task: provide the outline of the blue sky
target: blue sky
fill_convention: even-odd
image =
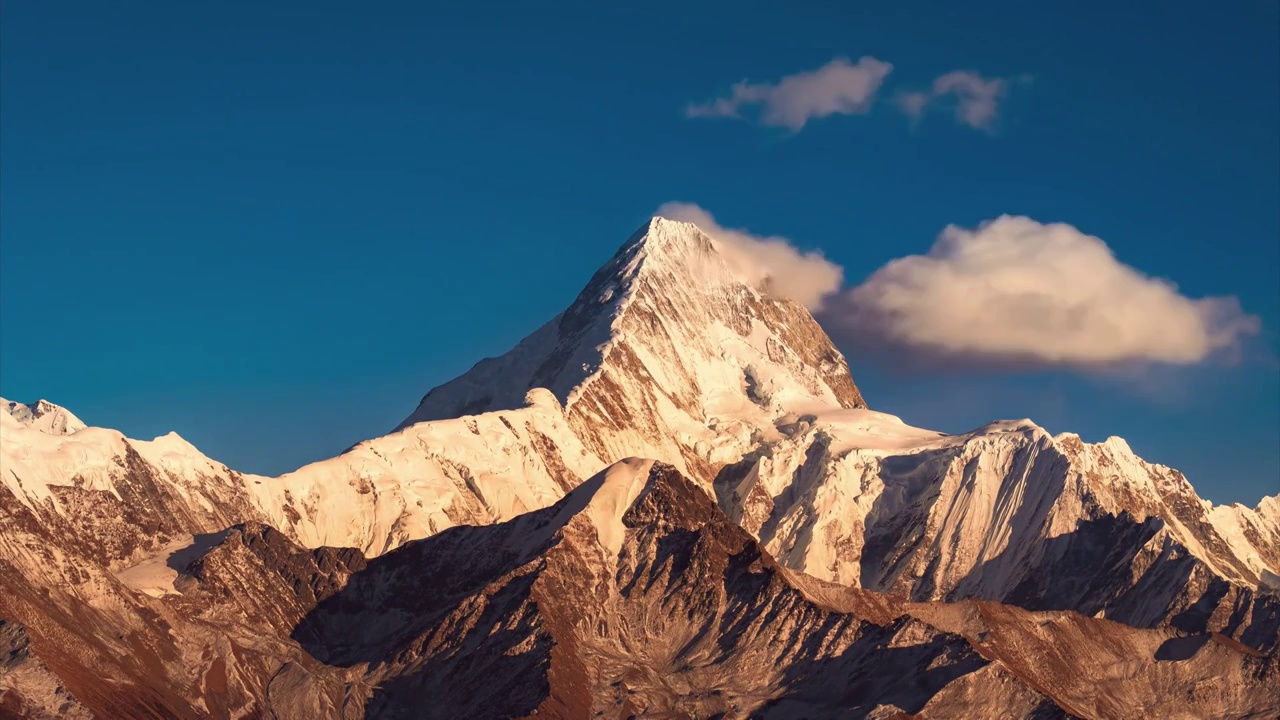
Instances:
[[[907,2],[859,10],[828,3],[576,4],[494,4],[440,9],[423,3],[341,4],[6,3],[0,67],[0,394],[12,399],[48,398],[90,422],[148,438],[174,429],[210,455],[242,470],[276,474],[393,428],[428,388],[503,350],[569,303],[589,276],[648,214],[667,200],[695,201],[722,222],[822,250],[856,285],[894,258],[924,253],[948,223],[970,228],[1007,212],[1070,225],[1105,241],[1120,262],[1175,283],[1186,297],[1233,296],[1263,327],[1234,365],[1216,361],[1119,377],[1074,369],[977,367],[903,374],[842,341],[869,403],[918,425],[957,432],[998,417],[1030,417],[1054,432],[1074,430],[1090,441],[1121,434],[1147,459],[1179,467],[1210,500],[1248,502],[1280,490],[1280,373],[1275,362],[1280,314],[1280,16],[1275,3],[1257,0],[1190,14],[1173,6],[1130,13],[1121,3],[987,3],[982,9]],[[769,83],[844,56],[891,62],[894,70],[868,113],[812,118],[799,132],[746,119],[688,118],[685,107],[729,94],[733,82]],[[914,121],[894,107],[895,91],[927,89],[936,77],[956,69],[1013,79],[990,130],[969,128],[940,110]]]

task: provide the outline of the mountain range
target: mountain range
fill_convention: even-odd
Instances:
[[[631,236],[566,309],[508,351],[431,390],[394,431],[277,478],[240,473],[208,457],[174,433],[145,442],[86,424],[51,402],[0,404],[0,715],[36,718],[821,717],[1280,717],[1280,497],[1266,497],[1255,507],[1210,504],[1177,470],[1143,461],[1118,437],[1094,444],[1020,420],[998,421],[956,436],[922,429],[868,408],[840,351],[804,307],[741,275],[718,242],[693,225],[657,217]]]

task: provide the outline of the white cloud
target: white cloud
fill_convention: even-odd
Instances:
[[[1193,299],[1183,295],[1168,281],[1152,278],[1118,261],[1104,242],[1064,223],[1043,224],[1026,217],[1002,216],[973,230],[948,226],[927,254],[893,260],[843,296],[831,318],[867,343],[883,342],[913,354],[985,362],[1094,369],[1152,363],[1187,365],[1202,362],[1219,353],[1238,350],[1242,339],[1259,331],[1259,319],[1244,313],[1235,297]]]
[[[1138,366],[1196,364],[1237,354],[1246,338],[1260,331],[1259,318],[1244,313],[1235,297],[1190,298],[1180,293],[1172,282],[1148,276],[1118,260],[1104,241],[1063,223],[1044,224],[1027,217],[1004,215],[972,229],[947,226],[926,254],[891,260],[859,285],[841,292],[843,269],[816,251],[802,252],[789,239],[722,227],[708,211],[693,203],[669,202],[658,208],[656,215],[696,224],[714,240],[729,263],[748,282],[797,301],[822,315],[823,324],[869,351],[886,353],[904,364],[947,363],[951,365],[1051,367],[1110,373]]]
[[[810,120],[836,114],[864,114],[869,110],[879,88],[892,69],[893,65],[865,55],[856,64],[845,58],[836,58],[820,68],[783,77],[776,83],[748,83],[744,81],[733,86],[731,94],[707,102],[689,105],[686,109],[687,117],[740,117],[743,107],[761,105],[759,120],[764,125],[781,126],[797,132]]]
[[[1003,78],[988,78],[974,72],[964,71],[951,71],[935,79],[930,90],[918,92],[902,92],[897,95],[897,104],[902,111],[913,118],[919,118],[931,105],[953,99],[956,121],[976,129],[991,129],[998,114],[1000,102],[1007,92],[1009,81]]]
[[[821,309],[825,298],[841,288],[843,271],[839,266],[827,260],[818,252],[803,252],[783,237],[755,235],[744,230],[721,227],[711,214],[696,204],[681,202],[668,202],[659,207],[655,214],[668,219],[694,223],[716,242],[726,259],[740,276],[757,287],[765,287],[772,293],[793,299],[813,311]]]

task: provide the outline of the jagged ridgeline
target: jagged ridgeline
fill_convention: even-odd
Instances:
[[[1071,434],[1052,436],[1028,420],[996,422],[959,436],[927,431],[867,408],[843,357],[805,308],[743,280],[709,237],[692,225],[656,218],[636,232],[592,278],[571,306],[507,352],[432,390],[396,431],[277,478],[239,474],[173,434],[143,442],[84,424],[56,404],[4,402],[0,418],[0,643],[0,713],[23,717],[634,717],[892,717],[1131,717],[1274,717],[1280,714],[1276,652],[1280,635],[1280,503],[1272,496],[1253,508],[1210,505],[1176,470],[1145,463],[1118,437],[1092,445]]]

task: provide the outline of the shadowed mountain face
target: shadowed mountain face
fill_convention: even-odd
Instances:
[[[381,662],[370,709],[391,716],[525,715],[537,710],[557,716],[633,712],[714,714],[755,710],[802,680],[786,673],[798,663],[841,657],[849,664],[866,661],[912,621],[896,619],[889,600],[856,591],[833,592],[844,612],[812,602],[746,533],[728,521],[702,490],[668,466],[634,469],[635,500],[607,519],[626,536],[615,554],[598,540],[611,532],[582,507],[615,499],[589,481],[556,506],[502,525],[450,530],[376,559],[340,593],[322,602],[296,629],[293,636],[315,656],[342,667]],[[871,709],[893,698],[918,708],[947,674],[904,690],[885,675],[883,683],[871,683],[850,700]],[[950,651],[967,660],[956,672],[983,662],[959,637],[949,637],[891,654],[913,657],[903,668]]]
[[[1263,716],[1280,710],[1272,689],[1280,676],[1276,660],[1220,636],[1133,628],[1068,612],[1037,613],[994,603],[918,603],[822,582],[781,568],[753,537],[731,522],[702,489],[670,466],[632,459],[594,476],[557,504],[493,526],[453,528],[368,561],[352,549],[303,549],[270,527],[254,524],[232,527],[200,555],[183,560],[173,594],[145,599],[116,586],[109,595],[124,609],[92,612],[55,596],[52,603],[6,601],[4,613],[16,612],[32,638],[76,637],[80,651],[44,655],[42,667],[7,675],[9,705],[29,702],[22,690],[54,676],[86,710],[99,716],[221,717],[273,713],[279,717],[831,717],[883,717],[902,712],[926,716],[1110,717],[1117,708],[1145,706],[1164,716]],[[89,655],[123,641],[133,653]],[[144,620],[119,636],[130,617]]]
[[[243,475],[206,457],[175,434],[142,442],[84,423],[51,403],[0,403],[0,637],[9,656],[0,666],[0,711],[25,717],[636,717],[1093,717],[1276,716],[1275,649],[1280,633],[1280,506],[1270,497],[1254,508],[1205,504],[1180,473],[1138,459],[1121,439],[1086,445],[1073,435],[1051,436],[1029,420],[1001,421],[952,437],[867,409],[840,354],[804,308],[737,278],[712,240],[692,225],[656,219],[634,235],[563,313],[507,353],[430,392],[400,430],[279,478]]]

